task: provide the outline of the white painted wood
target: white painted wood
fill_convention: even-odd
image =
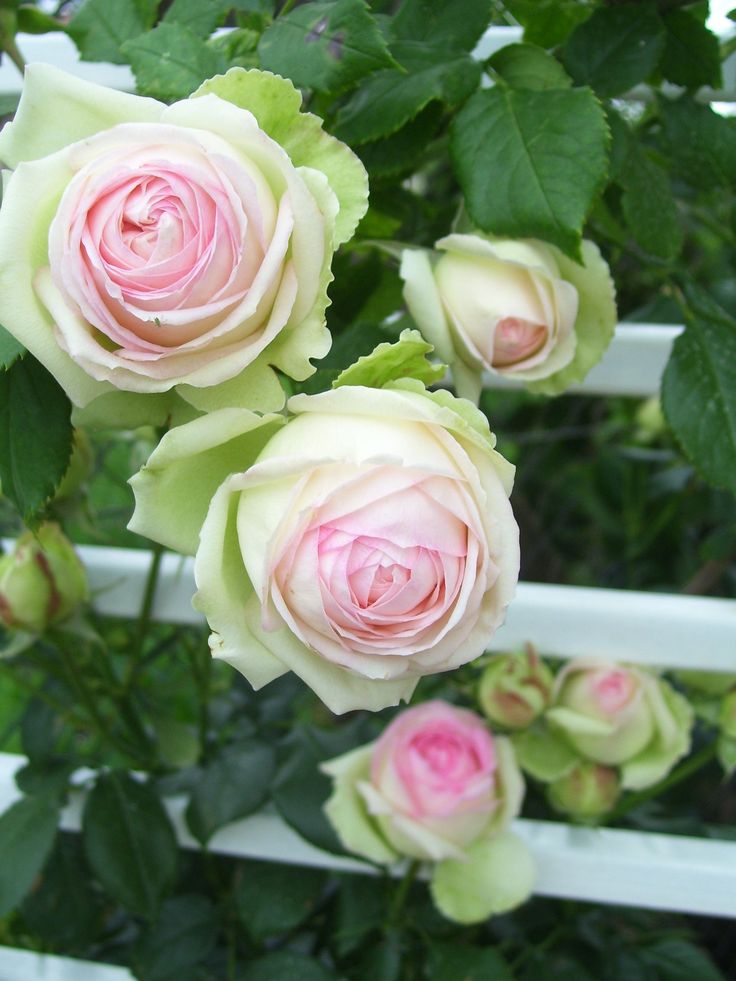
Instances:
[[[37,953],[0,945],[0,981],[133,981],[133,975],[125,968],[54,955]]]
[[[575,827],[565,823],[519,819],[512,827],[528,844],[537,866],[535,895],[720,916],[736,916],[736,842],[703,839],[602,828],[596,829]],[[211,840],[207,848],[212,853],[328,869],[335,871],[375,874],[375,868],[358,860],[325,853],[304,841],[273,811],[265,811],[223,827]],[[23,757],[4,753],[0,755],[0,813],[20,796],[12,776],[25,761]],[[165,802],[180,844],[187,849],[200,847],[187,831],[183,817],[186,801],[182,796]],[[80,789],[62,815],[61,827],[68,831],[79,831],[87,778],[81,776]],[[68,975],[54,974],[49,978],[67,981]],[[404,867],[399,864],[392,872],[398,876]],[[87,976],[81,974],[73,981],[87,981]],[[4,980],[0,957],[0,981]]]
[[[543,654],[563,658],[589,656],[673,668],[696,668],[708,671],[736,671],[736,600],[631,591],[529,583],[520,583],[516,597],[510,605],[506,623],[493,638],[492,650],[514,649],[531,642]],[[150,552],[85,546],[78,549],[89,573],[95,608],[104,615],[135,617],[140,608]],[[202,616],[193,610],[190,601],[195,589],[192,560],[167,553],[163,559],[153,615],[157,621],[187,624],[203,623]]]

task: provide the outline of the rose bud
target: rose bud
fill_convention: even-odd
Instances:
[[[616,769],[591,762],[580,762],[564,775],[551,783],[547,789],[550,802],[556,809],[581,820],[595,819],[609,812],[618,800],[621,792],[621,783]]]
[[[641,669],[584,659],[572,662],[558,675],[553,693],[553,704],[545,717],[582,758],[609,766],[620,766],[623,788],[639,788],[651,785],[665,775],[689,747],[693,713],[689,703],[666,682]]]
[[[440,358],[451,365],[458,393],[477,401],[483,370],[532,383],[537,391],[554,395],[585,376],[602,355],[613,334],[616,318],[614,290],[608,267],[593,243],[583,242],[583,265],[573,262],[553,246],[534,240],[491,239],[477,234],[452,234],[436,242],[437,254],[419,250],[404,250],[400,274],[405,281],[404,295],[409,311],[427,340],[433,344]]]
[[[528,651],[496,656],[486,667],[481,677],[478,696],[482,710],[492,723],[511,729],[518,729],[526,727],[542,714],[549,704],[554,679],[551,671],[535,652]]]
[[[68,617],[80,603],[89,597],[85,570],[71,544],[56,524],[48,523],[40,527],[36,533],[26,532],[18,538],[13,554],[0,557],[0,619],[7,628],[40,633],[49,626]]]
[[[433,701],[400,712],[376,742],[324,764],[321,768],[335,779],[335,791],[326,806],[326,813],[347,848],[377,861],[390,861],[401,855],[430,860],[464,857],[464,849],[473,842],[502,833],[519,810],[523,794],[523,781],[508,738],[493,736],[479,716],[441,701]],[[345,806],[348,799],[358,806],[359,814]]]

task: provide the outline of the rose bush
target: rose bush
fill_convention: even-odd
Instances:
[[[196,605],[209,619],[213,654],[230,662],[257,688],[290,669],[300,675],[336,713],[359,707],[377,709],[409,697],[420,676],[456,667],[482,654],[515,590],[519,567],[518,532],[509,501],[513,469],[496,451],[485,419],[466,403],[446,393],[429,394],[419,382],[405,379],[380,390],[351,384],[314,396],[293,396],[288,407],[295,417],[285,424],[282,416],[259,417],[242,410],[222,410],[168,432],[132,483],[138,501],[130,528],[181,551],[195,553]]]
[[[203,84],[193,98],[170,105],[100,88],[41,64],[29,69],[16,119],[0,134],[0,159],[14,170],[6,186],[0,217],[0,299],[5,327],[52,372],[78,407],[96,403],[89,414],[109,422],[155,421],[230,404],[263,409],[280,408],[284,397],[272,366],[299,380],[314,370],[308,358],[324,356],[331,342],[324,324],[332,253],[350,236],[366,207],[367,181],[361,164],[348,148],[322,131],[318,118],[300,112],[301,96],[288,81],[267,73],[234,69]]]
[[[452,917],[471,922],[520,903],[530,892],[532,872],[528,855],[519,858],[518,843],[507,831],[510,822],[519,812],[525,787],[508,738],[494,737],[477,714],[440,701],[431,701],[401,712],[376,741],[323,764],[322,769],[335,781],[324,811],[347,850],[381,863],[390,863],[402,856],[439,863],[433,874],[433,896],[443,912]],[[457,862],[468,873],[468,863],[493,840],[493,859],[482,862],[481,882],[488,895],[479,900],[474,888],[457,903],[454,881]],[[494,882],[506,849],[516,867],[508,872],[503,883]]]
[[[582,379],[602,355],[611,339],[616,321],[615,292],[608,268],[593,242],[582,242],[583,265],[576,264],[553,246],[534,240],[491,239],[477,234],[452,234],[436,242],[437,253],[408,249],[402,254],[401,275],[404,281],[404,297],[411,314],[425,337],[434,345],[440,357],[451,365],[458,391],[477,402],[483,369],[523,381],[533,390],[553,395]]]
[[[693,715],[689,702],[666,682],[642,669],[582,659],[569,663],[557,677],[551,706],[545,718],[580,758],[619,769],[622,788],[639,789],[649,786],[662,778],[689,749]]]

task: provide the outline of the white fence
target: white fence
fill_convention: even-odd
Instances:
[[[494,649],[511,649],[530,641],[544,654],[560,657],[590,655],[665,667],[686,667],[712,671],[736,671],[736,601],[612,590],[521,583],[506,624],[494,639]],[[736,842],[691,838],[521,819],[515,827],[528,843],[537,864],[537,895],[722,916],[736,917]],[[604,359],[575,392],[645,396],[655,394],[673,342],[682,327],[665,325],[621,324]],[[272,812],[256,814],[222,829],[209,844],[213,852],[347,871],[372,872],[364,863],[323,853],[302,840]],[[134,618],[140,607],[150,555],[132,550],[87,547],[80,550],[90,574],[96,608],[102,614]],[[126,969],[0,947],[0,981],[129,981],[131,975]],[[21,37],[18,44],[28,60],[50,61],[85,78],[115,87],[133,89],[133,80],[127,67],[80,63],[70,40],[61,34],[42,37]],[[167,554],[162,565],[152,616],[166,623],[199,623],[190,603],[193,587],[191,561]],[[0,753],[0,811],[19,796],[12,776],[23,760]],[[483,57],[519,36],[513,29],[493,29],[486,34],[477,52]],[[183,823],[183,800],[173,799],[167,805],[183,847],[197,847]],[[18,92],[21,77],[6,58],[0,66],[0,93]],[[78,831],[84,792],[80,791],[63,814],[62,828]],[[705,92],[703,98],[725,100],[734,95]],[[488,387],[506,387],[508,382],[488,377]]]

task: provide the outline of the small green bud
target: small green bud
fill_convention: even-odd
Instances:
[[[56,523],[48,523],[41,526],[36,533],[26,532],[18,539],[13,553],[0,558],[0,622],[9,629],[18,629],[39,634],[50,625],[66,618],[73,612],[77,605],[88,597],[86,573],[71,544]]]
[[[530,725],[545,711],[549,704],[554,681],[552,672],[535,652],[529,651],[496,656],[488,665],[481,678],[478,696],[482,710],[491,722],[509,729],[520,729]]]
[[[615,804],[621,792],[620,780],[616,770],[599,764],[581,761],[563,776],[559,778],[548,786],[548,794],[550,802],[555,809],[582,820],[589,820],[597,818],[609,812]]]

